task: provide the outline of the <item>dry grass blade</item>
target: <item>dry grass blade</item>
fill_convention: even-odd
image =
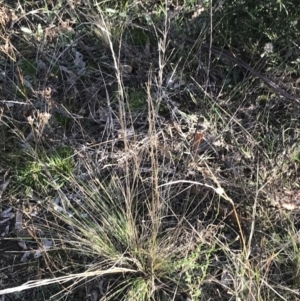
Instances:
[[[121,268],[111,268],[111,269],[104,271],[99,271],[101,270],[90,272],[86,272],[77,274],[73,274],[66,276],[58,277],[54,279],[46,279],[42,280],[30,281],[20,286],[8,289],[0,290],[0,295],[3,295],[17,292],[21,292],[21,291],[39,287],[56,283],[62,284],[71,281],[76,281],[84,279],[91,277],[94,277],[108,275],[113,275],[127,273],[135,273],[138,271],[129,269]]]

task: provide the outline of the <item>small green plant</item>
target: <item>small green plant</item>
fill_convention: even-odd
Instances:
[[[129,107],[132,109],[138,109],[146,106],[146,98],[147,96],[144,90],[140,89],[132,88],[128,90],[128,97]]]
[[[200,243],[192,252],[182,259],[174,263],[174,267],[178,274],[182,275],[181,276],[182,287],[186,289],[186,293],[189,295],[191,300],[197,300],[201,297],[202,287],[204,280],[206,279],[209,268],[210,263],[216,250],[214,244],[211,249],[207,249],[207,245],[203,245]]]
[[[296,149],[292,154],[291,156],[291,160],[297,163],[300,163],[300,149]]]
[[[73,120],[72,118],[59,113],[54,113],[53,115],[54,119],[57,123],[57,124],[61,126],[65,129],[68,130],[70,129],[73,122]]]
[[[47,191],[51,188],[56,188],[63,186],[66,181],[68,181],[69,177],[72,175],[74,167],[73,152],[70,148],[66,147],[58,147],[55,151],[48,154],[43,154],[39,159],[34,159],[29,156],[25,156],[26,160],[23,166],[18,166],[17,174],[15,182],[18,187],[25,187],[26,191],[30,191],[31,189],[39,191]]]

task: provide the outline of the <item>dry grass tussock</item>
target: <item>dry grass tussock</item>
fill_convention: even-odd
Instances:
[[[297,99],[297,83],[292,80],[295,73],[290,68],[274,70],[266,53],[254,64],[249,55],[247,63],[233,56],[231,46],[223,41],[221,12],[226,9],[221,2],[193,6],[191,15],[189,5],[145,3],[118,4],[113,8],[106,4],[91,6],[90,2],[79,5],[70,0],[61,5],[47,1],[39,3],[0,4],[1,35],[0,138],[0,234],[0,294],[4,300],[137,300],[299,300],[299,166],[299,111],[293,99]],[[264,79],[276,82],[276,86],[265,85]],[[224,43],[223,47],[213,45],[214,39]],[[282,91],[292,97],[283,100]]]

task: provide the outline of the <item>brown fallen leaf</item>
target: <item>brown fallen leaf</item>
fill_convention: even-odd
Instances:
[[[198,151],[200,147],[200,145],[204,140],[204,134],[205,133],[197,131],[199,132],[196,132],[193,138],[192,148],[192,152],[196,154]]]

